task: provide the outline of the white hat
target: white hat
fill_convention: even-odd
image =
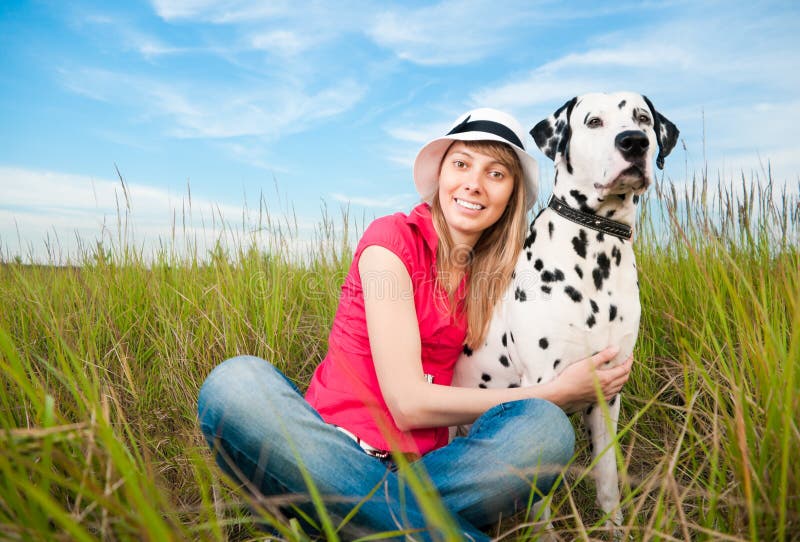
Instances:
[[[424,201],[430,203],[437,190],[442,159],[453,141],[475,141],[484,140],[501,142],[510,146],[519,157],[527,189],[526,210],[531,209],[537,197],[538,187],[538,168],[536,160],[526,152],[523,142],[525,134],[517,120],[511,116],[498,110],[487,108],[480,108],[469,111],[459,117],[447,135],[430,141],[420,150],[415,160],[413,174],[417,190]]]

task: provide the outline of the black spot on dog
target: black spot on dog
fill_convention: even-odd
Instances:
[[[601,252],[597,257],[597,267],[593,269],[592,276],[597,290],[601,290],[603,281],[609,277],[611,262],[605,252]]]
[[[586,195],[582,194],[579,190],[575,189],[574,189],[570,191],[570,195],[574,198],[579,205],[584,205],[588,199]]]
[[[586,231],[582,229],[579,230],[579,236],[573,237],[572,242],[573,247],[577,255],[582,258],[586,259],[587,247],[588,241]]]
[[[634,204],[638,204],[639,200],[640,200],[640,196],[638,195],[634,195],[633,198],[633,202]]]
[[[519,388],[520,386],[520,384],[516,383],[510,383],[508,386],[508,388]]]
[[[612,321],[616,318],[617,314],[617,308],[615,305],[611,305],[609,311],[609,321]]]
[[[615,261],[616,266],[619,266],[621,261],[621,251],[616,247],[618,246],[613,246],[612,249],[611,253],[612,257]]]
[[[581,292],[576,289],[573,286],[567,285],[564,290],[567,295],[576,303],[582,301],[582,296]]]
[[[587,113],[584,119],[583,123],[586,124],[591,114],[591,112],[587,112]]]
[[[604,233],[602,232],[598,232],[596,236],[597,241],[598,241],[602,242],[604,239]]]
[[[526,292],[520,288],[518,287],[515,291],[515,300],[517,300],[521,302],[525,302],[527,298]]]
[[[596,324],[596,320],[594,314],[593,314],[589,316],[589,317],[586,321],[587,326],[590,328],[591,328]]]
[[[491,377],[489,374],[485,373],[483,373],[481,377],[481,378],[484,382],[488,382],[491,381]]]
[[[541,291],[547,294],[550,294],[552,290],[550,286],[544,285],[541,286]]]
[[[622,201],[625,201],[626,198],[626,194],[617,194],[618,198]]]
[[[586,415],[590,415],[592,413],[593,409],[593,405],[589,405],[586,410]],[[591,431],[590,428],[589,431]]]
[[[579,265],[575,265],[574,269],[579,278],[583,278],[583,272]]]
[[[611,406],[613,406],[614,405],[616,401],[618,396],[616,395],[610,399],[609,404]]]
[[[597,304],[594,300],[590,300],[590,305],[593,313],[595,313],[599,312],[599,308]]]
[[[613,210],[610,210],[606,213],[606,217],[609,218],[610,218],[615,214],[615,210],[611,209]]]
[[[552,221],[551,221],[549,222],[548,223],[548,228],[550,239],[552,239],[554,228]]]
[[[468,357],[473,355],[473,350],[466,344],[464,344],[463,349],[463,353]]]
[[[486,384],[482,383],[480,383],[478,387],[483,389],[487,389],[487,388]]]
[[[543,282],[548,282],[561,281],[565,279],[563,272],[557,269],[552,272],[546,270],[542,272],[540,277]]]
[[[509,367],[510,363],[508,357],[505,355],[501,355],[499,358],[499,363],[505,367]]]
[[[527,260],[530,261],[532,257],[532,252],[529,250],[526,251]]]
[[[554,360],[553,369],[556,369],[559,365],[561,362],[561,360],[559,359]]]
[[[542,379],[541,375],[540,377],[537,378],[537,383],[540,383]]]
[[[570,195],[578,202],[580,210],[581,211],[588,214],[595,214],[595,210],[588,206],[586,203],[588,199],[586,195],[582,194],[579,190],[574,189],[570,191]]]
[[[537,259],[534,263],[534,267],[537,271],[541,271],[543,267],[543,263],[541,259]]]
[[[504,333],[501,338],[502,345],[505,347],[507,347],[507,335],[508,334]]]
[[[545,349],[547,349],[549,345],[549,341],[544,337],[543,337],[539,340],[539,344],[540,348]]]
[[[589,207],[586,203],[588,199],[586,195],[582,194],[579,190],[574,189],[570,191],[570,195],[574,198],[579,205],[580,210],[585,213],[591,214],[595,214],[595,210]]]
[[[524,243],[523,248],[526,249],[530,248],[534,243],[536,239],[536,237],[537,233],[532,224],[530,229],[530,233],[529,234],[526,238]]]
[[[509,332],[509,335],[511,339],[512,344],[513,343],[515,342],[514,337],[512,332]]]
[[[618,105],[618,108],[621,109],[626,105],[626,100],[622,100]]]
[[[516,272],[514,271],[512,271],[511,278],[514,279],[516,278]]]

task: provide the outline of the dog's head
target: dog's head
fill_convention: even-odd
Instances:
[[[557,171],[571,176],[595,189],[599,198],[608,194],[643,193],[653,181],[652,162],[658,148],[656,163],[661,170],[665,159],[677,142],[679,132],[676,126],[657,111],[647,97],[636,93],[621,92],[613,94],[589,94],[571,99],[549,117],[535,125],[530,132],[542,152],[555,161]]]

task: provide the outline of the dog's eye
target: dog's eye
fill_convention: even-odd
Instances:
[[[586,123],[586,125],[590,128],[598,128],[603,126],[603,121],[598,117],[591,117]]]
[[[650,122],[650,118],[647,114],[640,113],[637,117],[638,122],[642,123],[643,124],[649,124]]]

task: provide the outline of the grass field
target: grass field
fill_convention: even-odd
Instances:
[[[246,352],[272,360],[302,387],[322,357],[355,232],[335,234],[328,220],[318,230],[316,248],[300,260],[291,254],[292,230],[263,234],[259,243],[245,236],[208,254],[177,253],[166,240],[161,251],[145,255],[124,239],[85,251],[72,266],[26,265],[12,258],[0,265],[0,540],[240,540],[261,537],[247,511],[248,497],[228,484],[213,464],[195,422],[195,401],[200,384],[216,362]],[[633,540],[800,540],[800,197],[772,191],[771,183],[743,179],[719,190],[700,180],[681,190],[664,184],[647,197],[635,236],[643,310],[635,367],[622,407],[619,454],[627,532]],[[554,522],[562,540],[608,538],[593,502],[594,484],[584,480],[588,459],[585,440],[578,440],[581,449],[563,487],[552,495]],[[492,533],[508,541],[533,538],[529,514],[500,523]],[[295,523],[278,526],[284,538],[304,540]]]

